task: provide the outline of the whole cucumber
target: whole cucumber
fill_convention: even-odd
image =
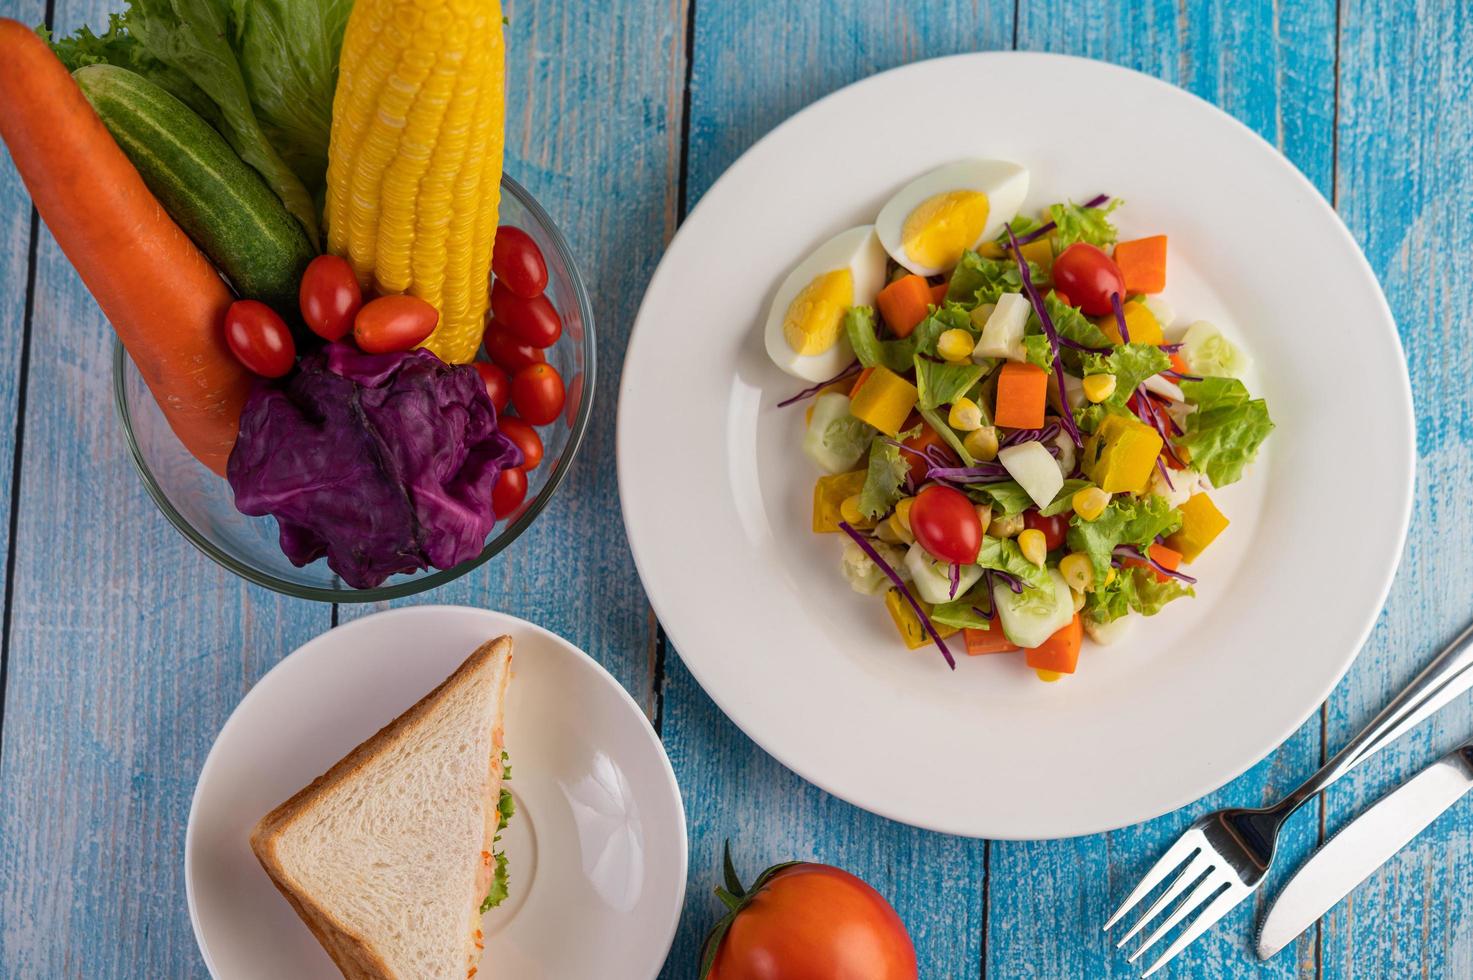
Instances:
[[[291,323],[299,320],[297,295],[302,272],[317,252],[301,226],[253,168],[244,163],[222,136],[185,104],[154,83],[129,70],[103,63],[80,68],[72,74],[90,103],[167,212],[200,247],[242,297],[264,301]]]

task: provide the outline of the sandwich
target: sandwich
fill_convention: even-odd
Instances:
[[[251,847],[268,876],[349,980],[458,980],[476,975],[482,952],[481,914],[506,896],[506,858],[498,852],[499,833],[511,813],[511,798],[502,785],[508,773],[503,747],[503,707],[510,674],[512,641],[504,635],[481,646],[444,682],[288,800],[261,819],[251,835]]]

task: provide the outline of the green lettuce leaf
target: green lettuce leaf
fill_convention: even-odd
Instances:
[[[967,363],[938,363],[919,356],[914,359],[918,395],[917,407],[921,410],[928,410],[951,404],[966,393],[982,378],[985,369],[982,365]]]
[[[975,609],[990,610],[992,601],[985,576],[975,584],[969,591],[953,600],[934,606],[930,614],[931,621],[956,628],[988,629],[990,622],[977,613]]]
[[[1260,445],[1274,428],[1263,399],[1252,399],[1240,380],[1229,378],[1210,377],[1200,381],[1183,381],[1180,386],[1187,401],[1197,407],[1185,420],[1185,434],[1175,441],[1189,451],[1192,468],[1206,474],[1214,486],[1222,487],[1237,481],[1246,465],[1252,462]]]
[[[1117,346],[1110,355],[1085,354],[1082,359],[1083,376],[1105,373],[1113,374],[1117,381],[1115,391],[1108,400],[1122,406],[1143,381],[1171,367],[1169,356],[1159,348],[1150,344],[1132,343]]]
[[[985,303],[995,303],[1004,292],[1022,292],[1022,282],[1016,263],[1011,259],[987,259],[972,251],[965,251],[952,274],[946,299],[950,303],[956,303],[968,310]],[[1039,266],[1030,262],[1029,271],[1035,282],[1045,281],[1048,277]]]
[[[890,511],[894,505],[902,496],[901,487],[909,471],[908,463],[903,458],[899,448],[882,438],[875,438],[871,445],[866,479],[860,494],[859,508],[861,513],[868,518],[877,519]]]
[[[916,344],[911,338],[887,341],[879,339],[875,311],[871,306],[855,306],[847,310],[844,323],[846,334],[857,358],[864,368],[882,365],[897,373],[903,374],[911,368]]]
[[[1059,299],[1056,292],[1050,290],[1044,297],[1045,308],[1058,333],[1063,337],[1089,347],[1106,348],[1111,346],[1111,341],[1098,327],[1077,308],[1069,305]],[[1035,313],[1030,319],[1030,327],[1042,331],[1041,323]]]
[[[41,37],[49,42],[54,52],[70,72],[91,64],[105,64],[128,69],[165,89],[213,125],[218,125],[219,111],[209,97],[183,73],[172,68],[150,55],[127,30],[124,14],[111,13],[107,30],[100,36],[84,25],[68,37],[55,37],[44,26],[36,28]]]
[[[1004,230],[997,235],[995,242],[999,245],[1010,245],[1007,229],[1011,229],[1014,235],[1020,238],[1030,233],[1041,226],[1043,222],[1039,219],[1027,214],[1019,214],[1011,221],[1007,223]]]
[[[998,538],[985,534],[976,564],[988,569],[994,569],[1006,572],[1020,579],[1028,586],[1034,588],[1053,588],[1047,567],[1036,565],[1024,557],[1015,540]]]
[[[1109,623],[1131,612],[1138,612],[1147,616],[1155,615],[1169,602],[1182,597],[1195,595],[1193,589],[1174,579],[1158,582],[1154,573],[1144,568],[1123,569],[1108,586],[1101,586],[1086,594],[1084,614],[1099,624]]]
[[[493,856],[495,864],[492,883],[487,895],[480,906],[480,913],[484,914],[504,901],[509,893],[508,860],[506,854],[495,849],[495,844],[500,841],[500,834],[507,826],[510,818],[515,814],[515,800],[503,783],[511,778],[511,768],[508,755],[504,750],[501,754],[502,759],[503,781],[497,805],[498,819],[497,831],[493,838]]]
[[[1102,586],[1109,573],[1114,548],[1122,544],[1133,545],[1143,550],[1148,548],[1158,535],[1167,535],[1181,526],[1181,514],[1161,497],[1149,495],[1144,497],[1117,496],[1094,521],[1085,521],[1077,515],[1072,520],[1067,540],[1070,550],[1088,555],[1095,570],[1097,585]]]
[[[1072,244],[1082,241],[1101,247],[1115,244],[1118,232],[1107,216],[1124,202],[1119,199],[1111,199],[1103,208],[1089,208],[1069,202],[1051,205],[1049,214],[1057,226],[1055,249],[1060,251]]]
[[[1032,499],[1016,481],[1007,480],[994,483],[967,486],[967,493],[977,502],[989,504],[1004,516],[1013,516],[1034,506]],[[1060,490],[1048,506],[1039,512],[1044,516],[1055,516],[1071,508],[1073,494],[1089,485],[1088,481],[1076,479],[1065,480]]]
[[[1052,350],[1047,337],[1041,333],[1032,333],[1024,336],[1023,343],[1025,358],[1028,362],[1036,365],[1046,371],[1053,371],[1054,359]]]

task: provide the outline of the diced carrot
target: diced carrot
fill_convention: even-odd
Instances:
[[[1076,612],[1070,623],[1058,630],[1042,644],[1026,651],[1026,664],[1036,670],[1046,670],[1061,674],[1071,674],[1075,672],[1082,642],[1083,627],[1080,615]]]
[[[1190,374],[1189,368],[1185,360],[1179,352],[1172,352],[1169,356],[1172,369],[1181,374]]]
[[[945,301],[949,288],[949,283],[942,283],[931,286],[931,304],[935,306],[940,307]]]
[[[1000,626],[994,625],[991,629],[985,630],[968,628],[963,630],[966,652],[971,656],[1018,651],[1020,648],[1007,639]]]
[[[932,298],[931,286],[924,277],[917,275],[907,275],[889,284],[878,293],[876,303],[887,326],[897,337],[907,337],[928,316]]]
[[[849,390],[849,397],[852,399],[855,393],[859,390],[874,371],[874,367],[869,367],[863,369],[857,377]]]
[[[1116,243],[1113,259],[1123,275],[1127,292],[1134,294],[1153,294],[1162,292],[1166,284],[1167,235],[1157,235],[1144,238]]]
[[[904,441],[902,445],[915,452],[903,454],[909,466],[912,482],[918,486],[924,482],[928,468],[926,458],[922,455],[932,446],[938,447],[941,453],[952,460],[956,460],[955,455],[939,434],[927,423],[922,422],[920,434]],[[908,422],[906,428],[914,427],[914,423]]]
[[[994,420],[997,425],[1010,428],[1039,429],[1043,426],[1047,395],[1048,373],[1033,363],[1008,361],[1001,369],[998,376]]]
[[[1180,565],[1182,558],[1181,553],[1163,544],[1153,542],[1148,551],[1150,557],[1163,567],[1174,572]],[[1121,566],[1132,567],[1150,568],[1149,563],[1142,559],[1128,558],[1122,561]],[[1159,571],[1154,571],[1155,576],[1158,582],[1167,582],[1171,577]]]

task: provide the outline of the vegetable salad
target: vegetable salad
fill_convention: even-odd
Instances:
[[[1273,426],[1264,400],[1253,398],[1242,379],[1249,357],[1207,321],[1178,325],[1165,300],[1168,243],[1165,234],[1121,241],[1111,217],[1122,202],[1102,194],[1082,204],[1058,202],[1036,216],[1019,213],[1018,166],[980,160],[973,172],[1007,176],[1006,194],[954,184],[902,190],[910,208],[899,234],[874,233],[886,256],[882,285],[871,294],[851,290],[844,305],[814,303],[812,288],[785,282],[769,319],[769,351],[776,339],[802,341],[773,357],[786,371],[819,382],[781,404],[807,403],[804,452],[820,471],[813,493],[813,530],[842,538],[841,573],[856,592],[881,597],[906,647],[935,644],[952,667],[957,636],[969,655],[1016,652],[1047,682],[1076,672],[1084,634],[1103,644],[1117,639],[1132,622],[1194,592],[1196,579],[1185,571],[1230,524],[1212,495],[1240,478]],[[819,380],[801,368],[836,353],[847,366]],[[869,253],[865,229],[853,229],[844,250],[859,259]],[[816,282],[834,272],[809,262],[797,278]]]

